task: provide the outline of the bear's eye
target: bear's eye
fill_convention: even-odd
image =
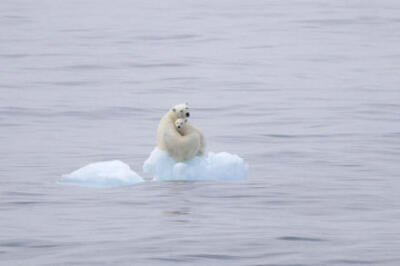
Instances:
[[[182,113],[183,111],[184,110],[179,111]]]

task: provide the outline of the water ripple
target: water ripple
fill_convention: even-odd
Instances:
[[[282,236],[284,237],[280,237],[276,238],[279,240],[292,241],[297,241],[314,242],[319,242],[326,241],[326,240],[318,238],[303,237],[291,236]]]

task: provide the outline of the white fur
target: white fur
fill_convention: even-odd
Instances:
[[[185,118],[188,111],[189,113],[189,109],[187,104],[179,104],[170,109],[162,118],[159,124],[157,131],[157,147],[168,152],[174,160],[182,162],[191,159],[196,156],[199,152],[200,148],[200,142],[201,136],[197,131],[193,131],[187,135],[183,136],[176,130],[175,125],[175,121],[180,118]]]
[[[199,134],[200,138],[200,147],[198,152],[196,155],[200,156],[204,154],[205,152],[206,144],[204,136],[200,130],[196,127],[190,123],[189,123],[187,119],[180,118],[175,121],[175,126],[177,131],[183,136],[185,136],[192,133],[192,132],[196,132]]]

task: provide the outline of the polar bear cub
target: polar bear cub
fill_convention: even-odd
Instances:
[[[200,147],[198,152],[196,155],[200,156],[204,154],[205,152],[206,145],[204,136],[198,128],[189,123],[187,118],[178,118],[175,122],[175,126],[177,131],[183,136],[190,134],[194,132],[198,133],[200,137]]]

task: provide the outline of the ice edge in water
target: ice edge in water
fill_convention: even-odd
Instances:
[[[183,162],[177,162],[165,151],[160,150],[156,147],[151,153],[147,160],[143,163],[143,171],[152,175],[154,180],[158,181],[175,180],[239,180],[247,178],[248,172],[248,165],[243,159],[236,155],[225,152],[216,153],[210,152],[206,156],[196,157],[190,160]],[[131,185],[144,182],[144,179],[123,162],[118,160],[95,162],[78,169],[67,175],[63,175],[61,179],[58,183],[88,187],[111,187]]]

